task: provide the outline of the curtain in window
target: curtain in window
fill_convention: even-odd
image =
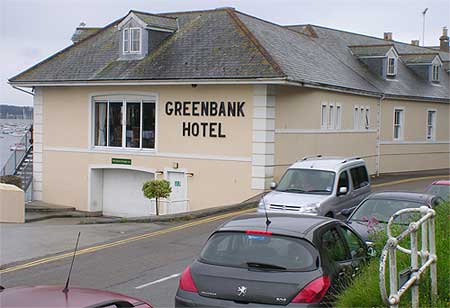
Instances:
[[[105,102],[99,102],[95,104],[95,115],[96,113],[95,124],[96,129],[95,132],[95,145],[100,146],[106,146],[106,136],[107,124],[106,119],[107,107],[107,103]]]

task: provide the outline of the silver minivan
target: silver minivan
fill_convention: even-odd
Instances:
[[[334,217],[342,210],[356,206],[366,197],[370,194],[371,189],[370,182],[365,162],[364,160],[356,157],[351,158],[339,157],[323,157],[319,155],[314,157],[306,157],[290,166],[282,177],[278,184],[274,182],[271,185],[272,191],[266,194],[260,201],[258,207],[258,212],[277,212],[307,214]]]

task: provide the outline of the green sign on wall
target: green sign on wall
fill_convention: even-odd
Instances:
[[[112,164],[130,165],[131,165],[132,162],[131,159],[117,158],[112,158]]]

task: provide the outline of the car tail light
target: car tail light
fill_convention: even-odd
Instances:
[[[198,289],[197,289],[195,284],[192,278],[191,272],[190,271],[190,267],[187,267],[182,274],[180,279],[179,288],[182,290],[189,292],[198,293]]]
[[[261,235],[272,235],[272,232],[265,231],[255,230],[248,230],[247,229],[246,234]]]
[[[323,276],[316,279],[311,282],[301,290],[298,294],[290,303],[317,303],[321,301],[330,286],[330,280],[328,276]]]

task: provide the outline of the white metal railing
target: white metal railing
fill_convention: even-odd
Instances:
[[[411,300],[413,308],[419,308],[419,281],[423,272],[430,266],[430,272],[432,300],[437,297],[437,274],[436,263],[437,259],[435,247],[435,211],[425,206],[418,208],[409,208],[398,211],[389,219],[387,227],[387,233],[388,239],[386,244],[382,251],[380,259],[379,278],[379,282],[380,290],[383,301],[391,307],[397,307],[400,301],[401,296],[411,287]],[[411,274],[408,280],[399,288],[398,284],[396,251],[398,250],[411,256]],[[422,215],[420,219],[409,224],[409,227],[396,237],[392,236],[391,228],[396,218],[407,213],[418,213]],[[389,277],[390,293],[389,297],[387,296],[385,274],[386,260],[389,256]],[[410,234],[410,249],[403,248],[398,243]],[[418,231],[421,227],[421,237],[422,247],[420,251],[418,249]],[[421,258],[421,266],[418,265],[418,258],[419,254]]]

